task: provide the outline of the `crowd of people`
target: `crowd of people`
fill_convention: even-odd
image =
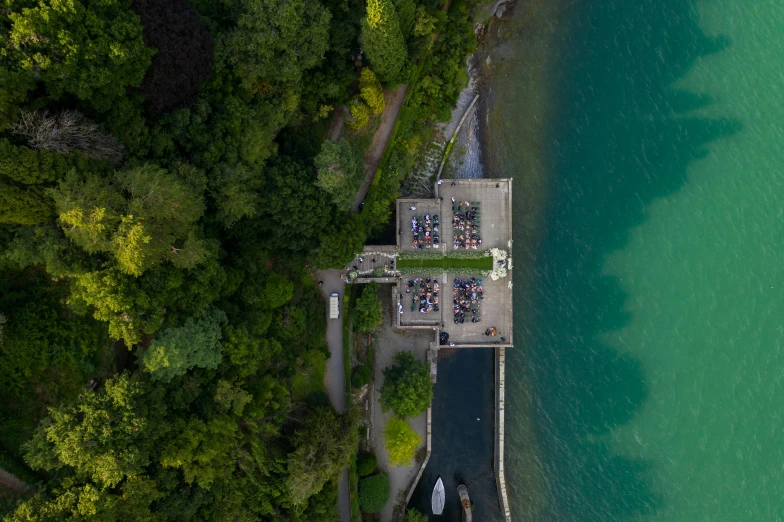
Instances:
[[[479,309],[479,303],[483,298],[483,291],[482,280],[473,277],[469,280],[455,278],[453,291],[454,313],[454,324],[463,324],[468,317],[472,323],[478,323],[481,319]]]
[[[426,214],[424,218],[416,216],[412,218],[412,228],[413,236],[412,247],[419,249],[437,247],[440,245],[439,230],[439,220],[438,215],[433,215],[431,220],[430,214]]]
[[[414,311],[418,307],[420,313],[439,312],[439,287],[438,280],[436,279],[418,277],[412,280],[409,280],[407,284],[406,293],[413,293],[412,305],[411,310]]]
[[[453,249],[477,249],[481,246],[482,242],[479,231],[480,227],[479,213],[480,214],[478,203],[474,205],[468,201],[456,201],[453,196]]]

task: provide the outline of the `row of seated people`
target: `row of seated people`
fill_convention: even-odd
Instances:
[[[478,249],[482,243],[480,232],[480,211],[478,202],[460,201],[459,202],[453,201],[453,249]]]
[[[453,297],[453,302],[454,324],[463,324],[468,317],[472,323],[477,323],[481,321],[481,317],[479,309],[480,300],[483,300],[483,291],[482,280],[472,277],[470,280],[454,278]]]
[[[412,248],[420,249],[436,247],[440,247],[439,226],[439,222],[438,215],[433,215],[431,219],[430,214],[426,214],[423,219],[420,215],[412,218],[412,227],[411,231],[413,232]]]
[[[418,308],[420,313],[439,312],[439,285],[437,279],[425,278],[418,277],[408,281],[406,287],[406,293],[413,293],[411,309],[412,312]]]

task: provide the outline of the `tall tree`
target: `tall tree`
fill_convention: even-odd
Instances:
[[[293,439],[295,450],[289,455],[288,466],[289,477],[288,482],[291,497],[293,504],[301,504],[310,496],[319,492],[327,481],[346,466],[355,453],[358,440],[358,417],[349,411],[341,420],[330,408],[318,408],[307,417],[301,429],[296,432]]]
[[[317,0],[291,0],[284,2],[276,0],[239,0],[242,12],[237,21],[237,27],[219,42],[218,55],[233,66],[241,78],[254,82],[265,82],[294,84],[300,81],[303,71],[318,65],[323,58],[328,46],[330,14]]]
[[[102,111],[107,111],[115,100],[124,96],[127,87],[140,85],[154,51],[144,46],[140,18],[131,11],[127,0],[52,2],[48,0],[12,0],[7,3],[10,26],[5,43],[4,61],[9,70],[27,71],[44,84],[52,98],[57,99],[68,93]]]
[[[318,176],[316,184],[330,194],[333,201],[339,209],[345,210],[351,205],[362,180],[359,160],[347,140],[343,138],[336,144],[328,140],[322,143],[321,151],[314,159],[314,164],[317,170]]]
[[[205,255],[205,244],[197,235],[196,221],[202,216],[204,207],[201,195],[172,174],[154,165],[147,164],[118,172],[113,183],[94,175],[81,176],[71,172],[52,193],[60,220],[67,236],[88,252],[108,251],[112,253],[121,269],[131,275],[138,276],[153,266],[167,260],[179,268],[190,268],[202,261]]]
[[[391,410],[397,415],[404,417],[415,417],[424,412],[430,404],[432,399],[432,381],[430,375],[429,365],[415,359],[411,352],[399,352],[394,359],[394,365],[383,370],[385,380],[380,392],[380,400],[383,411]]]
[[[182,327],[174,327],[163,330],[151,344],[141,357],[141,364],[145,371],[150,372],[153,379],[158,380],[169,381],[175,377],[183,375],[193,367],[208,368],[216,368],[222,359],[221,332],[221,324],[226,322],[226,314],[220,310],[213,308],[195,323],[192,318],[188,318]]]
[[[106,381],[104,389],[96,393],[84,392],[76,405],[53,408],[27,445],[27,462],[35,469],[50,471],[66,468],[90,479],[100,487],[114,487],[126,478],[141,475],[150,462],[157,443],[167,431],[167,424],[163,421],[166,410],[159,390],[146,385],[140,377],[123,374]]]
[[[391,0],[367,0],[367,16],[362,21],[362,32],[363,46],[374,70],[383,82],[393,82],[397,81],[407,58],[407,50],[395,8]]]

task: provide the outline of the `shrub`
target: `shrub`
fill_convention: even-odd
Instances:
[[[365,365],[361,365],[354,370],[352,377],[352,386],[357,389],[360,389],[371,381],[372,375],[371,369]]]
[[[410,509],[406,511],[402,522],[428,522],[427,516],[415,509]]]
[[[393,466],[409,466],[417,450],[422,442],[421,438],[411,427],[407,420],[397,417],[393,417],[387,424],[384,431],[386,448],[389,454],[390,462]]]
[[[395,365],[384,369],[385,382],[380,391],[380,400],[383,412],[391,410],[397,415],[403,417],[415,417],[425,411],[430,404],[432,397],[432,383],[428,364],[415,359],[411,352],[400,352],[394,358]]]
[[[366,103],[358,96],[349,101],[349,110],[351,118],[346,120],[346,123],[351,129],[356,130],[360,129],[368,123],[370,116],[370,109]]]
[[[372,114],[377,115],[382,113],[385,107],[385,102],[383,90],[380,82],[370,68],[363,68],[359,79],[360,96],[365,102],[371,110]]]
[[[375,454],[371,453],[360,453],[357,457],[356,461],[357,469],[357,474],[362,477],[367,476],[371,474],[375,471],[376,467],[377,460]]]
[[[359,484],[359,501],[360,509],[366,513],[376,513],[382,510],[389,500],[390,488],[388,476],[383,472],[376,475],[362,479]]]

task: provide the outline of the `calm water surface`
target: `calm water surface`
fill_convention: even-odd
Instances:
[[[518,0],[517,11],[492,59],[495,98],[490,121],[493,174],[515,177],[515,280],[516,346],[508,367],[507,464],[515,521],[780,521],[784,514],[784,199],[784,3],[773,0]]]

